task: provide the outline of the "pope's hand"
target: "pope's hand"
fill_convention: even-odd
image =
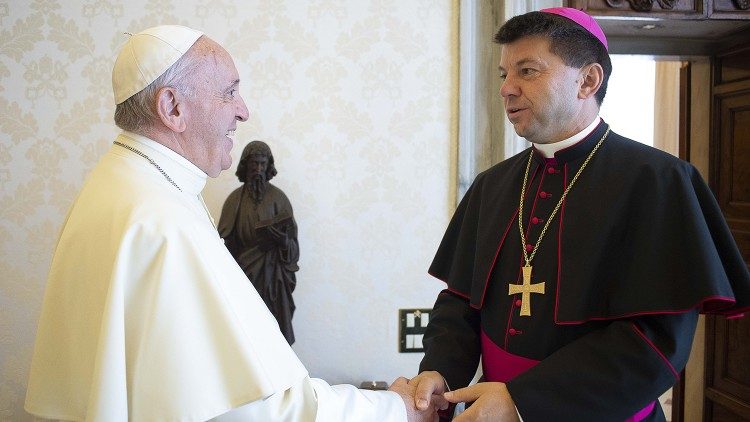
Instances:
[[[428,408],[432,403],[434,397],[439,397],[446,391],[445,382],[442,376],[437,371],[424,371],[409,381],[408,383],[416,389],[415,396],[415,404],[417,409],[424,410]],[[439,409],[443,409],[447,408],[447,403],[440,403]]]
[[[448,401],[453,403],[466,402],[475,402],[452,421],[456,422],[483,421],[501,421],[518,422],[519,420],[515,405],[504,383],[496,382],[484,382],[443,394]]]
[[[449,403],[441,396],[435,396],[430,400],[431,404],[419,409],[415,408],[415,397],[416,389],[406,378],[400,377],[391,384],[389,390],[398,393],[404,401],[407,413],[407,418],[409,422],[435,422],[439,420],[437,413],[437,409],[446,409]]]

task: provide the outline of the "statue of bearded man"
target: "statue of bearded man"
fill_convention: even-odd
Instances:
[[[218,227],[220,236],[224,239],[227,248],[250,280],[278,322],[280,328],[290,345],[295,341],[292,325],[292,318],[295,308],[292,295],[296,285],[296,271],[298,271],[299,247],[297,239],[297,227],[290,202],[284,192],[269,182],[277,174],[272,153],[268,145],[260,141],[252,141],[244,149],[235,174],[243,184],[229,195],[223,207]]]

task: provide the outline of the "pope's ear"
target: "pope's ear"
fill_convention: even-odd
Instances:
[[[581,76],[579,90],[579,99],[586,99],[594,96],[601,86],[604,80],[604,72],[602,66],[598,63],[593,63],[583,67],[581,70]]]
[[[156,112],[162,123],[172,131],[180,133],[184,131],[186,127],[186,104],[182,95],[173,87],[166,86],[158,90],[155,98]]]

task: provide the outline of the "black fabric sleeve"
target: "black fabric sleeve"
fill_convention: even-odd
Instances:
[[[507,384],[508,390],[525,422],[558,420],[583,421],[622,421],[644,408],[676,382],[688,359],[697,322],[697,310],[685,313],[645,316],[631,319],[617,320],[600,330],[594,331],[565,346]]]
[[[445,379],[451,389],[461,388],[467,386],[474,376],[478,366],[481,351],[480,338],[480,318],[479,311],[470,306],[468,300],[453,293],[448,290],[443,290],[438,296],[430,317],[430,321],[423,340],[425,355],[420,364],[419,372],[433,370],[439,372]]]

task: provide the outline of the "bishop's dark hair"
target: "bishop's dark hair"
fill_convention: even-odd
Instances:
[[[266,182],[270,181],[277,173],[274,163],[274,159],[269,146],[264,142],[255,140],[247,144],[243,151],[235,173],[241,183],[245,183],[247,174],[247,162],[252,155],[265,155],[268,159],[268,164],[266,170]]]
[[[535,11],[511,18],[499,29],[494,38],[495,42],[502,44],[511,43],[521,38],[529,36],[542,36],[550,39],[550,51],[562,59],[567,66],[581,68],[592,63],[598,63],[603,67],[604,77],[601,85],[595,96],[598,105],[601,106],[606,93],[608,81],[612,71],[612,64],[607,50],[598,39],[581,26],[567,18],[549,13]]]

